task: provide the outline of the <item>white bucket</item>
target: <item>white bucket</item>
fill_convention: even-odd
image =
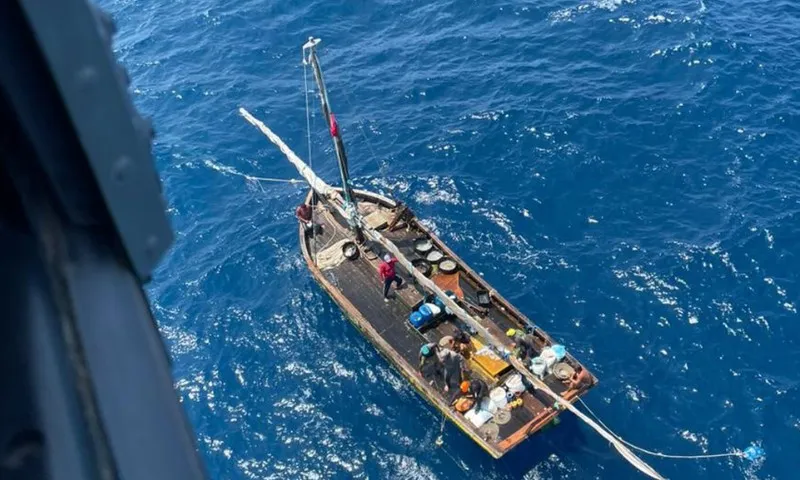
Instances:
[[[542,352],[540,356],[545,362],[548,369],[550,369],[557,361],[557,355],[550,347],[546,347]]]
[[[512,375],[506,380],[505,385],[508,387],[509,393],[514,394],[522,393],[526,389],[521,376],[517,373]]]
[[[497,408],[502,408],[506,406],[507,402],[506,391],[501,387],[497,387],[491,391],[490,395],[491,401],[495,404]]]
[[[432,303],[425,303],[424,305],[430,308],[432,313],[433,317],[437,317],[441,312],[441,308],[438,306]]]
[[[531,362],[531,369],[534,374],[542,378],[547,367],[546,361],[540,357],[534,357]]]
[[[479,406],[474,407],[474,409],[479,410],[484,410],[492,414],[496,412],[498,408],[489,398],[483,398]]]

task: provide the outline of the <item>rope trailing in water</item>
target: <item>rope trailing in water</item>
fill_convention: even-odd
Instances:
[[[602,422],[599,418],[588,406],[581,398],[578,399],[583,406],[598,422],[602,426],[611,434],[627,446],[642,453],[662,458],[673,459],[707,459],[727,457],[735,457],[746,458],[747,456],[744,451],[736,450],[729,452],[717,454],[685,455],[679,455],[667,454],[651,451],[632,444],[621,437],[614,432]]]
[[[446,418],[446,417],[443,412],[440,424],[440,429],[439,434],[435,440],[435,445],[439,447],[443,446],[444,442],[443,441],[443,434]]]
[[[247,175],[241,175],[246,179],[250,181],[259,182],[263,181],[270,182],[277,182],[288,183],[292,184],[305,183],[305,181],[298,179],[284,179],[264,177],[258,177]]]

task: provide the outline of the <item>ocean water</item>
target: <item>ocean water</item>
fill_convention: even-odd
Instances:
[[[120,26],[114,50],[132,76],[131,92],[138,107],[156,123],[155,155],[178,237],[147,289],[174,363],[175,386],[195,430],[211,479],[314,478],[486,479],[641,478],[605,442],[569,414],[559,427],[528,441],[501,460],[493,461],[453,426],[444,427],[444,448],[434,446],[441,419],[363,339],[310,277],[299,254],[293,209],[306,191],[299,185],[252,180],[254,176],[288,179],[298,177],[278,151],[236,113],[242,105],[264,120],[302,156],[308,158],[301,44],[311,35],[323,38],[320,55],[357,184],[404,200],[502,293],[591,367],[601,381],[586,401],[608,426],[631,442],[653,450],[682,454],[719,453],[757,443],[767,451],[763,460],[650,460],[652,465],[669,478],[795,479],[800,465],[800,327],[798,321],[800,214],[800,100],[796,84],[800,63],[800,8],[795,1],[716,0],[364,1],[101,0]],[[310,160],[323,178],[337,182],[335,161],[314,97]]]

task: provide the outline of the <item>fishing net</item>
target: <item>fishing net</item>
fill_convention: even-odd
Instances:
[[[322,270],[333,268],[341,264],[346,258],[343,252],[343,245],[351,240],[347,239],[343,239],[338,241],[326,248],[318,252],[316,258],[318,268]]]

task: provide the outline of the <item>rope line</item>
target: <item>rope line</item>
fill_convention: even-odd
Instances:
[[[358,127],[359,131],[364,139],[367,146],[377,167],[380,175],[385,176],[387,166],[385,162],[380,162],[370,141],[365,132],[362,122],[360,120],[356,122]],[[355,111],[349,99],[349,95],[347,92],[343,92],[342,98],[347,105],[350,110],[354,112]]]
[[[625,440],[614,432],[602,422],[598,416],[593,412],[583,400],[583,399],[579,397],[579,401],[583,406],[597,421],[601,425],[612,435],[622,443],[629,447],[642,453],[662,458],[675,459],[706,459],[726,457],[745,457],[744,453],[741,451],[735,450],[731,452],[716,454],[688,455],[679,455],[667,454],[651,451],[635,445]]]
[[[277,182],[294,184],[301,183],[305,183],[305,180],[295,179],[284,179],[265,177],[259,177],[247,175],[240,175],[247,180],[257,182]]]

